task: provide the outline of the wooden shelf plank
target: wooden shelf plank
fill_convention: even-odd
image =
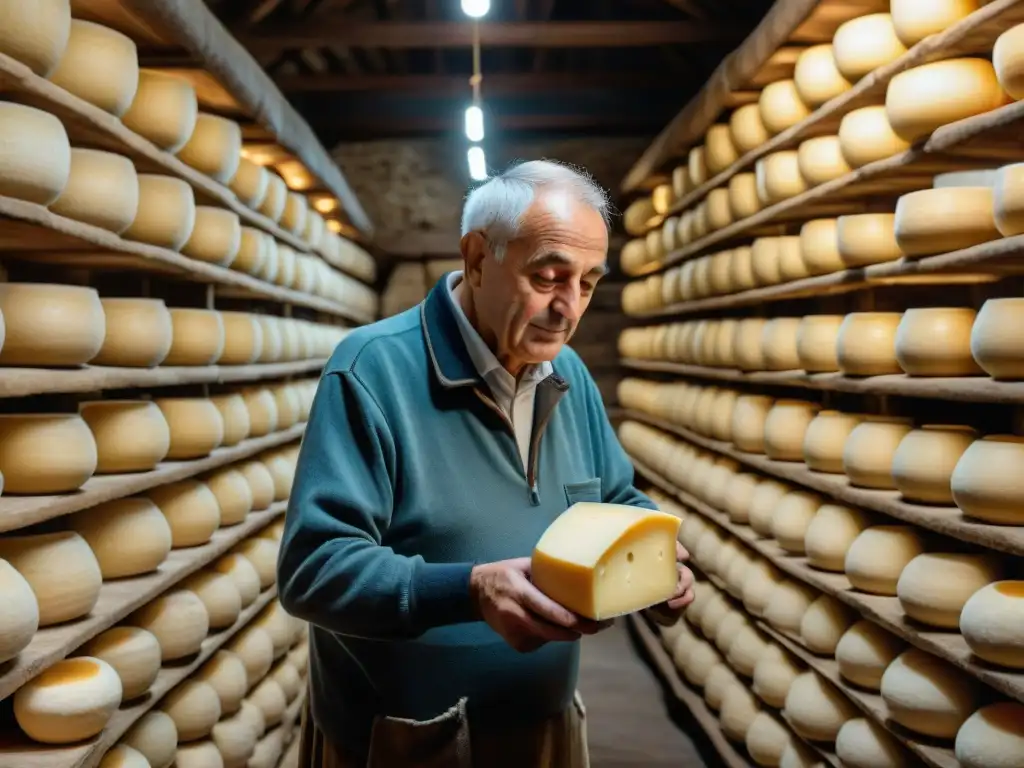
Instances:
[[[88,742],[76,746],[56,747],[31,743],[23,736],[17,741],[14,733],[7,737],[8,743],[0,744],[0,768],[94,768],[134,723],[146,713],[155,708],[166,694],[188,677],[245,626],[267,605],[276,597],[277,587],[273,586],[263,592],[252,605],[245,609],[232,627],[208,636],[197,655],[184,663],[163,666],[145,698],[124,705],[113,716],[102,733]]]
[[[844,503],[881,513],[955,539],[1016,555],[1024,555],[1024,526],[1001,526],[971,521],[956,506],[931,506],[908,503],[895,491],[874,490],[853,487],[845,476],[814,472],[800,462],[786,462],[772,460],[763,455],[738,451],[730,444],[706,438],[682,427],[637,411],[625,411],[626,417],[643,422],[676,435],[696,445],[731,458],[763,473],[827,495]]]
[[[0,496],[0,532],[12,531],[92,507],[103,502],[136,494],[158,486],[192,477],[213,469],[245,459],[268,449],[298,440],[304,431],[305,423],[299,423],[287,429],[264,436],[245,440],[235,446],[217,449],[206,457],[194,460],[161,463],[153,471],[131,474],[109,475],[96,475],[85,483],[79,491],[68,494],[44,496]]]
[[[83,393],[114,389],[147,388],[208,383],[212,384],[270,379],[320,372],[327,360],[318,358],[293,362],[227,366],[160,366],[153,368],[137,368],[94,366],[85,366],[75,369],[28,368],[0,367],[0,397],[7,398],[56,393]]]
[[[831,391],[870,395],[887,395],[972,402],[1024,404],[1024,381],[997,381],[985,376],[932,378],[912,377],[902,374],[874,376],[863,378],[849,377],[839,373],[809,374],[803,371],[753,372],[747,373],[733,369],[717,368],[662,361],[626,358],[619,361],[623,367],[645,371],[675,374],[688,377],[743,384],[801,388],[822,391]]]
[[[19,687],[54,664],[70,655],[83,644],[112,626],[138,608],[154,599],[177,583],[220,557],[241,541],[253,535],[284,514],[288,502],[277,502],[265,510],[250,513],[241,524],[218,529],[208,543],[199,546],[172,550],[157,571],[137,577],[104,581],[97,604],[88,616],[75,621],[38,630],[30,644],[14,659],[0,666],[0,700],[12,695]]]

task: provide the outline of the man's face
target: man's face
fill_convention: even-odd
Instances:
[[[464,251],[467,263],[466,278],[472,287],[478,329],[507,369],[516,374],[523,365],[553,360],[574,333],[600,279],[605,274],[608,243],[607,230],[600,214],[561,190],[539,192],[523,218],[520,236],[509,244],[504,258],[500,263],[488,252],[482,258],[474,254],[480,248],[487,249],[480,234]]]

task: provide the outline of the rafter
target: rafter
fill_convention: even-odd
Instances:
[[[670,73],[660,73],[604,72],[597,71],[588,73],[504,74],[484,74],[483,87],[487,94],[511,94],[592,88],[606,90],[618,88],[643,89],[672,89],[684,92],[685,82],[681,82],[679,77]],[[370,91],[374,92],[407,91],[434,96],[462,94],[468,91],[469,75],[399,75],[391,76],[320,74],[316,75],[284,75],[274,78],[278,86],[285,93]]]

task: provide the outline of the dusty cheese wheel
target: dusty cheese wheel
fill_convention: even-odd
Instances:
[[[843,464],[843,450],[848,437],[855,427],[863,421],[863,417],[859,415],[830,410],[818,412],[807,428],[802,446],[803,460],[810,469],[820,472],[840,474],[844,473]]]
[[[246,669],[248,690],[254,688],[268,673],[273,663],[273,644],[267,632],[261,628],[249,626],[237,635],[227,646],[227,650],[233,652],[240,658]]]
[[[10,564],[0,558],[0,626],[5,627],[0,634],[0,664],[15,658],[32,640],[39,625],[40,615],[38,602],[28,581]]]
[[[770,478],[766,478],[759,483],[752,495],[748,512],[749,522],[754,531],[765,537],[771,537],[771,515],[777,502],[787,493],[793,490],[790,486]]]
[[[977,0],[894,0],[890,3],[893,22],[899,39],[907,46],[911,46],[929,36],[943,31],[978,9],[981,3]]]
[[[122,742],[144,755],[152,768],[169,768],[173,764],[177,742],[177,731],[173,719],[157,709],[146,713],[135,723],[123,738]]]
[[[911,618],[926,625],[947,629],[956,629],[959,625],[961,611],[965,603],[976,591],[998,579],[1002,570],[999,562],[994,556],[957,553],[935,553],[927,552],[919,555],[909,562],[901,573],[897,586],[897,595],[904,612]]]
[[[1024,345],[1020,341],[1016,328],[1020,318],[1024,318],[1024,299],[1011,297],[986,300],[973,325],[971,333],[971,354],[983,370],[995,379],[1024,379]]]
[[[153,400],[164,415],[170,430],[170,447],[166,458],[170,460],[195,459],[205,456],[220,446],[223,440],[224,424],[219,411],[209,398],[193,397],[166,397]]]
[[[797,151],[799,172],[808,186],[813,187],[841,177],[851,172],[851,168],[843,156],[838,135],[828,135],[805,140],[799,146]]]
[[[892,468],[893,483],[903,497],[912,501],[936,504],[953,505],[951,480],[956,464],[978,435],[971,428],[962,426],[926,425],[907,434],[900,443],[893,457]]]
[[[155,599],[136,611],[127,621],[131,625],[146,629],[157,637],[161,647],[161,657],[163,661],[171,661],[189,656],[198,652],[209,631],[209,618],[204,604],[193,592],[182,589],[175,589]]]
[[[837,67],[837,61],[833,54],[833,44],[822,44],[805,48],[797,59],[794,74],[795,87],[801,100],[810,107],[820,106],[852,87],[850,82]]]
[[[78,657],[59,661],[19,688],[13,696],[13,709],[18,725],[26,735],[34,741],[46,744],[67,744],[90,738],[101,732],[121,702],[122,692],[121,683],[116,671],[104,661],[88,657]]]
[[[722,229],[730,225],[733,221],[732,212],[730,207],[728,190],[724,188],[718,188],[711,191],[706,199],[709,226],[711,230],[717,230]]]
[[[122,688],[122,701],[129,701],[146,693],[156,679],[161,667],[161,649],[158,639],[152,633],[136,627],[118,626],[104,632],[79,649],[81,655],[99,659],[110,665],[118,675]]]
[[[220,720],[213,728],[211,732],[211,739],[223,760],[224,768],[245,768],[249,759],[253,755],[259,735],[246,718],[239,714]]]
[[[690,181],[693,187],[698,187],[704,184],[708,179],[708,172],[706,162],[706,151],[704,145],[700,145],[689,150],[688,157],[688,173]]]
[[[854,169],[901,153],[909,149],[910,143],[896,134],[890,125],[885,106],[870,106],[854,110],[843,117],[838,132],[840,151],[847,164]]]
[[[727,124],[723,123],[710,126],[705,136],[705,158],[708,175],[713,177],[725,170],[739,159],[739,154],[734,144]]]
[[[258,209],[260,213],[266,216],[277,224],[283,216],[288,190],[287,186],[281,177],[268,168],[269,175],[266,194]]]
[[[70,531],[12,536],[0,539],[0,559],[4,560],[20,574],[31,588],[38,605],[38,623],[41,628],[80,618],[92,611],[98,600],[102,577],[98,562],[85,539],[77,533]]]
[[[41,0],[31,3],[26,3],[15,0],[5,0],[2,4],[4,24],[0,32],[0,52],[17,60],[29,67],[37,75],[46,77],[57,65],[67,45],[71,26],[71,12],[69,0]]]
[[[239,592],[243,608],[247,607],[255,601],[260,592],[260,584],[259,575],[250,561],[242,555],[236,554],[229,554],[216,561],[211,567],[218,572],[230,576],[233,580]]]
[[[838,248],[837,225],[837,219],[827,218],[808,221],[801,227],[799,241],[801,259],[809,274],[818,275],[841,271],[845,266],[840,256]]]
[[[993,190],[989,187],[947,187],[922,190],[902,195],[897,202],[894,227],[895,238],[902,252],[909,257],[919,257],[966,248],[1000,238],[1001,234],[996,226],[993,211]]]
[[[760,106],[756,103],[745,105],[735,110],[732,114],[729,121],[730,134],[734,145],[738,151],[742,155],[756,149],[769,140],[770,135],[763,122],[760,111]]]
[[[819,405],[806,401],[791,399],[783,399],[775,402],[765,421],[765,454],[771,459],[783,461],[803,461],[803,443],[807,428],[819,410]]]
[[[197,206],[194,226],[190,236],[181,249],[182,254],[198,260],[222,266],[230,266],[237,254],[241,244],[241,225],[239,216],[232,211],[212,206]]]
[[[223,715],[231,715],[237,713],[248,690],[246,669],[241,659],[231,651],[219,650],[195,675],[195,679],[210,685],[217,694]]]
[[[126,113],[134,98],[139,84],[139,70],[137,49],[133,40],[120,32],[96,23],[73,18],[67,44],[57,66],[48,76],[49,80],[74,95],[118,117]]]
[[[855,312],[847,315],[840,327],[837,338],[837,360],[841,371],[846,375],[859,376],[870,376],[901,372],[895,353],[895,334],[903,314],[896,312]]]
[[[756,162],[755,169],[757,192],[760,201],[767,206],[801,194],[808,189],[808,183],[801,173],[799,159],[797,150],[783,150],[767,155]]]
[[[276,568],[279,545],[265,538],[254,537],[242,542],[231,551],[237,554],[241,554],[252,562],[259,576],[261,589],[265,589],[273,584],[276,578]]]
[[[247,438],[250,433],[249,411],[242,396],[236,393],[214,396],[210,399],[220,413],[224,424],[224,435],[221,446],[229,446],[236,445]]]
[[[916,529],[910,526],[888,525],[871,526],[861,532],[851,544],[846,554],[844,570],[854,588],[873,594],[895,596],[899,577],[904,567],[924,550],[924,542]]]
[[[95,441],[84,420],[76,414],[0,414],[0,475],[6,492],[26,495],[67,493],[77,490],[94,474],[97,463],[97,453]]]
[[[105,318],[105,331],[103,343],[99,351],[90,361],[94,365],[125,367],[152,367],[161,363],[170,351],[173,329],[170,313],[162,300],[141,298],[101,298],[101,304]]]
[[[745,743],[747,750],[758,765],[772,767],[777,767],[783,754],[794,738],[790,729],[773,714],[762,711],[757,714],[748,729],[746,734]]]
[[[925,64],[895,75],[889,82],[885,100],[888,119],[895,133],[907,141],[914,142],[927,136],[941,126],[996,109],[1009,102],[1009,98],[1001,88],[991,61],[979,58],[955,58]]]
[[[140,752],[126,745],[118,744],[107,751],[99,765],[102,768],[150,768],[150,764],[144,755]]]
[[[2,283],[0,287],[0,310],[5,328],[5,333],[0,353],[0,365],[71,367],[89,362],[100,351],[104,339],[106,323],[102,305],[95,289],[81,286],[37,283]]]
[[[0,195],[48,206],[59,197],[68,183],[71,169],[71,148],[65,128],[58,118],[39,109],[14,103],[0,102]]]
[[[993,524],[1019,525],[1024,517],[1021,513],[1021,505],[1024,498],[1024,482],[1015,468],[1024,454],[1024,438],[1014,435],[989,435],[972,443],[958,461],[951,477],[950,483],[953,499],[964,515]]]
[[[131,159],[115,153],[75,147],[71,151],[70,171],[68,181],[60,195],[49,207],[54,213],[120,234],[128,228],[137,216],[139,203],[139,186],[137,173]]]
[[[183,180],[165,175],[153,174],[138,174],[139,202],[136,217],[122,235],[126,239],[164,247],[174,251],[179,251],[191,235],[196,219],[196,204],[192,188]]]
[[[864,718],[856,718],[847,721],[837,733],[835,751],[843,766],[851,768],[885,768],[913,764],[913,758],[885,728]]]
[[[219,699],[215,690],[211,685],[203,681],[187,679],[171,691],[161,702],[161,710],[173,719],[178,735],[179,742],[200,739],[208,735],[216,722],[220,719],[221,711]]]
[[[730,645],[736,638],[736,633],[746,626],[749,626],[750,622],[740,610],[730,612],[719,626],[715,635],[712,639],[716,648],[723,654],[727,654]],[[725,572],[719,568],[717,572],[720,573]]]
[[[870,523],[870,519],[864,512],[841,505],[828,503],[820,506],[808,526],[804,537],[804,547],[809,564],[819,569],[843,573],[847,551],[854,540]]]
[[[159,508],[146,498],[132,497],[111,500],[77,513],[70,518],[70,527],[81,535],[90,546],[98,562],[104,579],[113,579],[144,574],[153,571],[163,563],[171,549],[172,538],[170,527]]]
[[[982,707],[971,715],[957,732],[955,744],[956,759],[963,768],[989,768],[993,766],[1012,766],[1018,764],[1024,751],[1024,706],[1016,702],[1000,702]]]
[[[793,80],[781,80],[769,84],[762,90],[758,105],[761,119],[764,126],[770,134],[775,135],[801,122],[810,115],[811,109],[800,97],[796,84]]]
[[[840,673],[845,679],[866,689],[876,691],[880,688],[882,676],[889,665],[903,650],[906,646],[903,641],[870,621],[863,620],[857,622],[845,632],[836,647],[835,655]]]
[[[242,396],[249,414],[250,422],[250,437],[260,437],[278,430],[278,418],[276,404],[273,394],[267,387],[254,386],[243,388],[240,393]]]
[[[796,554],[802,554],[804,550],[804,539],[807,528],[823,500],[814,493],[806,491],[795,491],[785,495],[778,503],[773,511],[771,524],[773,537],[783,550]]]
[[[157,506],[167,520],[172,534],[172,544],[174,548],[196,546],[207,542],[220,525],[220,511],[216,497],[206,484],[193,479],[186,479],[155,488],[148,492],[148,496]]]
[[[719,719],[723,733],[731,740],[743,743],[748,730],[761,709],[754,695],[747,689],[741,686],[733,686],[726,691],[723,697]]]
[[[776,317],[769,320],[764,327],[761,340],[764,365],[765,370],[790,370],[799,368],[799,358],[797,352],[796,339],[800,322],[800,318],[784,317]]]
[[[215,743],[210,740],[197,740],[189,743],[182,743],[177,746],[174,763],[175,768],[226,768],[223,758]]]
[[[253,496],[253,510],[260,510],[268,508],[274,502],[274,483],[273,478],[266,466],[260,461],[253,460],[243,464],[240,469],[250,486]]]
[[[740,220],[754,215],[761,209],[761,202],[757,195],[756,178],[755,173],[739,173],[730,179],[727,192],[730,212],[733,219]]]
[[[839,26],[833,38],[835,63],[838,71],[850,81],[855,82],[875,70],[897,59],[908,51],[897,35],[891,14],[885,13],[874,13],[852,19]]]
[[[195,89],[188,80],[153,69],[140,69],[138,79],[138,87],[129,108],[121,117],[124,125],[152,142],[158,147],[173,154],[183,146],[194,131],[198,110],[198,101]]]
[[[215,471],[204,477],[203,481],[215,496],[220,510],[220,526],[227,526],[241,523],[252,509],[253,501],[252,489],[242,473],[232,467],[227,467]]]
[[[229,119],[201,112],[197,115],[195,127],[188,140],[175,155],[186,164],[226,185],[236,173],[241,155],[242,143],[241,130],[238,123]]]
[[[225,339],[224,323],[220,312],[213,310],[185,308],[171,308],[172,340],[170,349],[163,362],[164,365],[183,366],[199,366],[212,365],[218,361],[224,349]]]
[[[977,313],[970,308],[926,307],[906,309],[896,332],[895,347],[897,360],[904,372],[912,376],[964,376],[980,374],[982,370],[971,356],[970,344],[972,327]]]
[[[1012,669],[1024,669],[1024,581],[1000,581],[983,586],[971,595],[964,605],[960,615],[959,624],[960,631],[974,655],[991,664]]]
[[[845,632],[854,622],[857,615],[853,610],[830,595],[821,595],[808,608],[801,621],[800,636],[805,647],[815,654],[832,657],[838,643]]]
[[[267,195],[270,176],[266,168],[257,164],[245,157],[240,157],[238,166],[229,183],[229,187],[238,197],[243,204],[253,209],[258,209]]]
[[[280,685],[282,690],[285,694],[287,701],[290,703],[297,698],[303,687],[303,680],[295,666],[286,660],[282,660],[270,673],[271,677]]]
[[[840,256],[845,266],[852,268],[896,260],[903,255],[895,235],[895,214],[878,213],[841,216],[837,218],[837,243]]]
[[[796,678],[790,687],[783,710],[788,721],[797,734],[811,741],[833,742],[844,723],[853,718],[858,711],[848,698],[816,672],[808,671]]]
[[[233,625],[237,620],[242,609],[240,592],[231,576],[209,569],[198,572],[181,583],[182,588],[191,591],[204,603],[209,619],[210,630],[224,629]]]
[[[892,474],[895,453],[901,441],[913,429],[909,419],[869,416],[853,428],[843,447],[842,468],[852,485],[870,488],[896,490]]]
[[[758,696],[770,706],[780,709],[784,706],[786,696],[792,683],[806,668],[800,661],[775,644],[769,644],[756,663],[753,674],[753,689]]]
[[[116,474],[152,470],[167,455],[170,445],[170,432],[167,422],[160,410],[153,402],[144,400],[101,400],[80,403],[80,413],[94,436],[98,459],[96,469],[97,474]]]
[[[262,328],[255,315],[247,312],[231,311],[221,311],[221,317],[224,325],[225,337],[225,342],[222,354],[218,361],[219,365],[247,365],[256,361],[262,350]]]
[[[788,579],[784,579],[772,588],[763,612],[764,619],[775,628],[795,635],[799,635],[800,625],[804,615],[811,604],[818,596],[818,592],[810,586]]]
[[[977,709],[980,702],[980,684],[948,663],[917,648],[913,648],[904,652],[889,665],[882,678],[880,692],[889,710],[889,717],[897,723],[917,733],[937,738],[953,739],[963,722]]]

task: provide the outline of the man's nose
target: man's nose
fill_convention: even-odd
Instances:
[[[557,300],[552,306],[552,310],[568,321],[574,323],[578,321],[580,315],[581,293],[577,286],[568,285],[559,294]]]

